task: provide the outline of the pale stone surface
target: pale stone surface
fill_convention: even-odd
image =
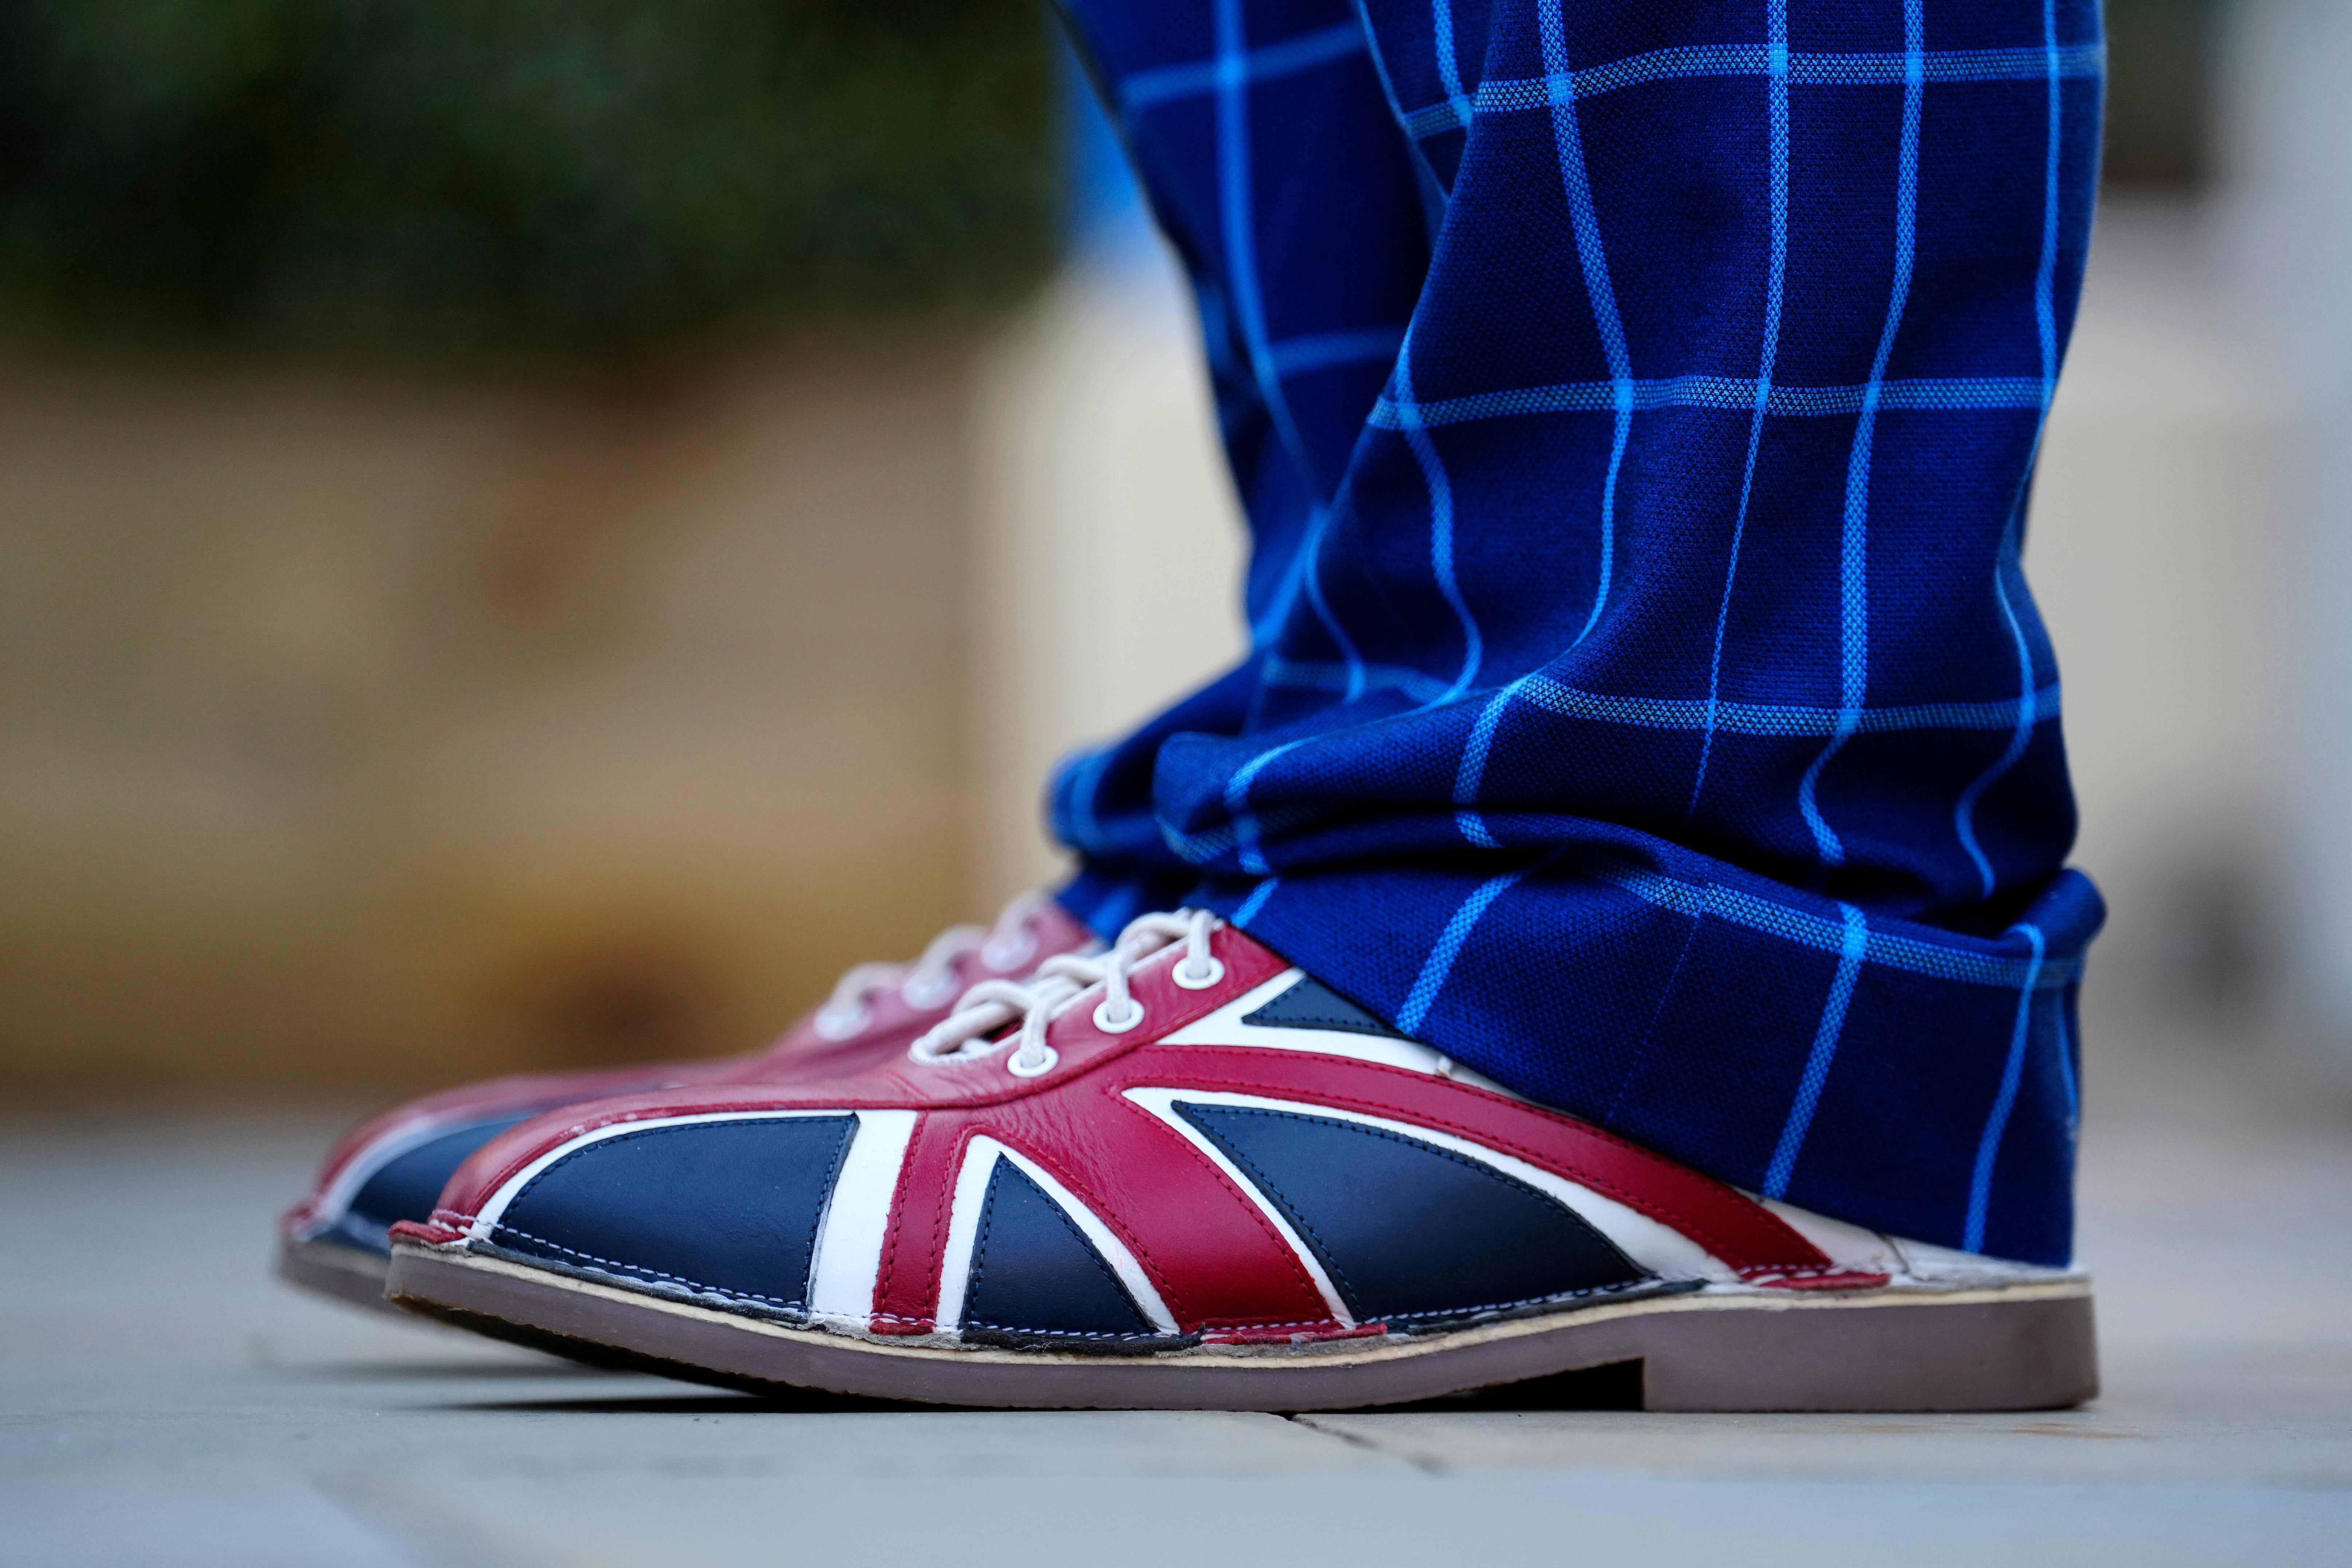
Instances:
[[[596,1373],[455,1333],[309,1301],[265,1279],[268,1215],[292,1195],[333,1124],[319,1115],[156,1116],[17,1123],[0,1130],[0,1563],[337,1565],[957,1563],[964,1564],[1604,1561],[1680,1553],[1817,1564],[1825,1547],[1864,1549],[1906,1563],[2341,1563],[2352,1530],[2352,1140],[2343,1105],[2299,1082],[2276,1083],[2251,1047],[2113,1018],[2093,1031],[2084,1252],[2100,1277],[2107,1393],[2087,1410],[2019,1416],[1679,1416],[1540,1408],[1540,1395],[1493,1394],[1471,1408],[1305,1416],[942,1411],[817,1396],[770,1403],[644,1377]]]

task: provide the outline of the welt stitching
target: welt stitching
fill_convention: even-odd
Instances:
[[[1420,1319],[1457,1316],[1462,1314],[1506,1310],[1545,1302],[1650,1291],[1662,1283],[1674,1283],[1676,1279],[1646,1275],[1643,1279],[1540,1294],[1517,1300],[1436,1310],[1391,1315],[1409,1319]]]
[[[501,1222],[495,1231],[528,1240],[573,1258],[609,1268],[675,1282],[696,1291],[742,1300],[760,1301],[793,1310],[804,1309],[805,1301],[797,1299],[788,1300],[708,1284],[689,1278],[577,1250]]]
[[[1413,1321],[1450,1318],[1488,1311],[1504,1310],[1547,1302],[1649,1291],[1663,1283],[1676,1283],[1681,1277],[1664,1278],[1653,1276],[1635,1280],[1559,1291],[1511,1300],[1465,1307],[1385,1315],[1388,1321]]]
[[[1042,1338],[1103,1340],[1136,1342],[1154,1340],[1178,1341],[1188,1337],[1183,1335],[1155,1332],[1115,1332],[1111,1331],[1041,1330],[1027,1327],[970,1320],[964,1326]]]
[[[683,1276],[581,1251],[536,1235],[501,1219],[493,1229],[520,1237],[590,1263],[686,1285],[696,1290],[796,1309],[806,1306],[803,1299],[786,1300],[711,1285]],[[815,1243],[845,1156],[857,1126],[854,1114],[847,1118],[851,1124],[837,1140],[834,1156],[823,1181],[828,1203],[820,1205],[808,1232],[809,1254],[813,1268]],[[607,1144],[615,1144],[677,1129],[655,1126],[583,1146],[551,1163],[509,1199],[509,1210],[520,1202],[540,1182],[580,1155]],[[773,1121],[812,1121],[831,1119],[790,1116]]]
[[[1212,1321],[1221,1330],[1297,1329],[1330,1328],[1342,1326],[1337,1319],[1327,1317],[1314,1320],[1295,1320],[1272,1321],[1246,1319],[1220,1319]]]
[[[1515,1300],[1425,1311],[1385,1314],[1377,1322],[1412,1321],[1453,1318],[1553,1302],[1648,1292],[1662,1285],[1705,1281],[1700,1276],[1662,1276],[1605,1285],[1581,1288]],[[1337,1325],[1337,1320],[1328,1319],[1273,1321],[1244,1320],[1218,1320],[1220,1329],[1250,1330],[1331,1328]],[[1020,1329],[1008,1325],[979,1323],[973,1326],[1028,1333],[1057,1332],[1057,1337],[1123,1339],[1127,1340],[1177,1339],[1184,1336],[1165,1334],[1117,1334],[1075,1331],[1064,1332]]]

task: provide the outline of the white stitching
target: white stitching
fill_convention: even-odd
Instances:
[[[642,1266],[585,1253],[501,1223],[492,1233],[515,1236],[584,1261],[679,1284],[699,1292],[748,1300],[759,1301],[789,1309],[804,1310],[806,1303],[798,1300],[787,1300],[719,1287]]]

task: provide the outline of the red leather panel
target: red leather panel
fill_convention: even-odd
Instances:
[[[919,1116],[901,1168],[877,1277],[872,1327],[877,1333],[919,1335],[935,1330],[941,1272],[955,1184],[974,1126],[969,1119],[955,1112],[934,1112]]]
[[[1155,1043],[1286,970],[1286,960],[1229,928],[1212,939],[1227,976],[1209,991],[1184,990],[1169,976],[1182,950],[1171,947],[1139,966],[1131,980],[1148,1023],[1127,1035],[1106,1034],[1092,1023],[1091,1002],[1068,1009],[1047,1031],[1059,1059],[1052,1072],[1026,1081],[1006,1072],[1003,1056],[926,1066],[900,1059],[828,1081],[638,1094],[548,1114],[520,1126],[478,1152],[449,1184],[432,1234],[467,1223],[487,1198],[538,1156],[601,1126],[705,1112],[909,1108],[920,1112],[899,1177],[876,1284],[875,1331],[918,1335],[934,1331],[955,1180],[971,1138],[985,1134],[1033,1159],[1122,1238],[1184,1331],[1215,1337],[1326,1334],[1341,1331],[1306,1268],[1257,1203],[1182,1133],[1124,1096],[1135,1087],[1231,1092],[1318,1104],[1451,1133],[1509,1154],[1606,1195],[1685,1235],[1751,1281],[1799,1289],[1846,1289],[1881,1282],[1879,1277],[1847,1273],[1766,1208],[1719,1183],[1577,1119],[1444,1078],[1312,1051]]]
[[[959,1105],[979,1106],[1029,1097],[1059,1085],[1153,1037],[1178,1029],[1288,969],[1288,963],[1239,932],[1221,928],[1213,936],[1213,952],[1228,966],[1225,981],[1207,991],[1186,991],[1166,977],[1182,949],[1166,949],[1139,966],[1131,978],[1131,991],[1147,1007],[1148,1026],[1128,1035],[1108,1035],[1094,1026],[1087,1006],[1074,1007],[1053,1023],[1047,1037],[1062,1058],[1055,1071],[1028,1081],[1009,1076],[999,1058],[927,1064],[908,1062],[900,1049],[888,1063],[855,1075],[771,1086],[744,1085],[631,1094],[555,1110],[518,1125],[476,1152],[455,1173],[441,1197],[443,1208],[472,1215],[507,1180],[546,1151],[598,1128],[628,1121],[710,1112],[792,1109],[940,1109]]]
[[[804,1082],[842,1078],[899,1059],[912,1041],[946,1016],[953,998],[981,979],[1029,971],[1046,957],[1076,950],[1093,941],[1091,932],[1054,901],[1046,900],[1028,921],[1034,943],[1012,970],[995,970],[977,950],[961,956],[951,967],[950,1005],[916,1009],[894,988],[870,997],[866,1026],[846,1040],[828,1040],[814,1028],[814,1013],[802,1016],[773,1043],[753,1053],[708,1060],[645,1064],[609,1069],[514,1075],[450,1089],[395,1106],[355,1126],[334,1144],[314,1182],[312,1194],[287,1215],[287,1224],[299,1223],[342,1171],[371,1147],[423,1121],[483,1120],[534,1107],[561,1108],[614,1097],[735,1084]]]
[[[1117,1082],[1097,1082],[1071,1094],[1038,1098],[990,1110],[992,1134],[1039,1162],[1122,1237],[1185,1332],[1247,1325],[1312,1330],[1335,1326],[1329,1309],[1307,1271],[1256,1204],[1202,1151],[1160,1119],[1118,1096]]]
[[[879,1333],[922,1334],[935,1328],[954,1184],[972,1137],[985,1135],[1018,1151],[1049,1173],[1121,1237],[1186,1333],[1244,1325],[1307,1330],[1334,1326],[1315,1282],[1261,1211],[1206,1156],[1156,1118],[1115,1096],[1079,1092],[977,1108],[938,1110],[922,1116],[904,1167],[877,1283],[874,1328]]]

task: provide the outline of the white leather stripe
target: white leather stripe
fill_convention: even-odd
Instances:
[[[1164,1037],[1160,1044],[1274,1048],[1338,1056],[1436,1075],[1443,1058],[1437,1051],[1416,1043],[1337,1030],[1254,1026],[1241,1020],[1292,988],[1306,976],[1295,967],[1244,994],[1213,1013]]]
[[[1906,1272],[1903,1258],[1883,1235],[1742,1190],[1742,1194],[1767,1209],[1822,1251],[1839,1268],[1895,1275]]]
[[[834,1186],[813,1260],[808,1295],[810,1314],[864,1330],[870,1325],[879,1265],[897,1184],[917,1118],[912,1110],[857,1110],[858,1126]]]
[[[1161,1044],[1230,1043],[1234,1029],[1252,1030],[1252,1026],[1240,1025],[1238,1020],[1284,994],[1304,978],[1304,972],[1294,966],[1235,998],[1215,1011],[1162,1037]]]
[[[1893,1237],[1880,1237],[1900,1265],[1895,1277],[1942,1289],[2084,1278],[2076,1267],[2051,1268],[1997,1258]],[[1769,1206],[1788,1218],[1792,1212],[1775,1203]],[[1822,1218],[1806,1211],[1793,1211],[1817,1222]]]
[[[1843,1268],[1889,1275],[1893,1280],[1944,1289],[2062,1279],[2079,1277],[2073,1268],[2054,1268],[1950,1249],[1871,1230],[1811,1211],[1742,1190],[1742,1194],[1782,1220]]]
[[[952,1330],[961,1322],[971,1258],[988,1184],[1003,1146],[990,1138],[976,1135],[967,1144],[954,1186],[947,1239],[942,1250],[939,1300],[934,1314],[940,1330]]]
[[[1192,1144],[1223,1171],[1262,1213],[1313,1280],[1333,1320],[1351,1327],[1356,1321],[1318,1258],[1307,1247],[1280,1211],[1218,1147],[1171,1109],[1177,1098],[1194,1101],[1233,1098],[1160,1089],[1129,1089],[1124,1096],[1150,1112]]]
[[[1432,1047],[1418,1043],[1340,1030],[1249,1025],[1242,1020],[1307,978],[1302,971],[1293,968],[1247,993],[1212,1014],[1166,1036],[1160,1043],[1282,1049],[1335,1056],[1447,1078],[1517,1099],[1523,1099],[1490,1079],[1451,1060]]]
[[[469,1238],[487,1242],[507,1206],[540,1173],[562,1159],[607,1139],[651,1129],[724,1121],[813,1118],[835,1118],[855,1113],[841,1110],[788,1110],[710,1112],[617,1122],[565,1141],[535,1158],[508,1180],[487,1201],[466,1233]]]
[[[1589,1188],[1498,1151],[1437,1130],[1312,1103],[1235,1093],[1185,1090],[1129,1090],[1130,1097],[1150,1093],[1168,1102],[1227,1105],[1300,1113],[1380,1129],[1442,1148],[1483,1163],[1549,1195],[1591,1224],[1638,1266],[1652,1273],[1668,1277],[1738,1280],[1738,1273],[1680,1232]],[[1165,1113],[1177,1124],[1190,1128],[1171,1111]]]

